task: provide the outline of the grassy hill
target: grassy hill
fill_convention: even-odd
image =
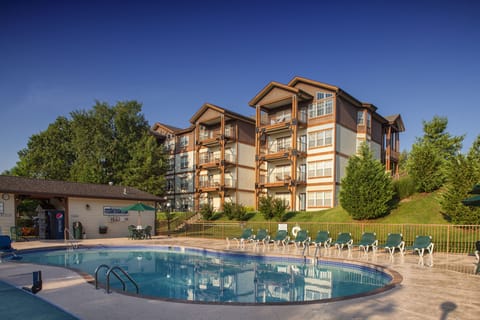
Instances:
[[[368,221],[374,223],[397,224],[409,223],[414,224],[448,224],[448,222],[441,213],[440,202],[440,192],[416,194],[409,198],[402,200],[398,207],[391,212],[388,216],[373,220]],[[355,222],[342,207],[333,208],[333,209],[311,212],[302,212],[288,220],[295,222]],[[249,221],[264,221],[263,216],[258,213]]]

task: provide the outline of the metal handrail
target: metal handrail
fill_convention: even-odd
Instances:
[[[139,287],[135,280],[123,269],[119,266],[113,266],[107,271],[106,275],[107,279],[106,284],[106,289],[107,293],[110,293],[110,274],[113,273],[121,282],[123,286],[123,291],[127,291],[125,289],[125,282],[114,272],[115,268],[122,272],[125,277],[134,285],[136,289],[136,293],[139,294]]]
[[[125,270],[118,266],[109,267],[109,266],[105,264],[100,264],[95,270],[95,289],[98,289],[98,273],[100,269],[105,268],[107,269],[106,276],[107,277],[106,282],[106,292],[110,294],[110,274],[113,274],[122,284],[122,290],[126,292],[126,286],[125,281],[113,270],[117,269],[120,270],[127,279],[134,285],[136,289],[136,293],[139,294],[139,287],[135,280],[128,274]]]
[[[67,228],[65,228],[64,231],[64,239],[69,241],[72,247],[72,249],[77,249],[79,246],[78,242],[74,237],[73,239],[69,229]],[[68,237],[67,239],[67,235],[68,233]]]

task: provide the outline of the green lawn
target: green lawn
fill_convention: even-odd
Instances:
[[[416,194],[409,198],[402,200],[398,207],[388,215],[378,219],[368,221],[374,223],[397,224],[450,224],[442,215],[439,202],[440,194],[439,192],[424,194]],[[332,209],[308,212],[300,212],[287,221],[294,222],[329,222],[344,223],[355,222],[342,207],[337,207]],[[250,221],[255,222],[260,222],[265,220],[261,214],[257,213]],[[225,217],[220,220],[229,221]]]

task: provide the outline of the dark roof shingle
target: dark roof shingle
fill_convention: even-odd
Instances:
[[[123,199],[128,200],[161,201],[162,198],[132,187],[122,186],[72,182],[38,179],[14,176],[0,175],[0,193],[13,193],[21,195],[36,196],[53,196],[70,197],[93,198]]]

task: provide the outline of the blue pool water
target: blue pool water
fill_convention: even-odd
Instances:
[[[102,264],[122,267],[139,284],[140,295],[187,301],[227,303],[281,303],[304,302],[358,295],[367,293],[383,287],[391,282],[392,277],[385,273],[368,267],[329,261],[320,261],[316,264],[304,263],[304,259],[281,257],[271,257],[224,253],[197,249],[188,249],[176,247],[158,247],[154,249],[145,247],[127,247],[115,248],[99,248],[79,249],[72,251],[60,250],[23,253],[23,262],[27,262],[59,266],[81,270],[93,276],[96,268]],[[121,283],[114,277],[110,277],[111,287],[118,290],[122,289]],[[105,285],[105,269],[99,273],[99,281]],[[126,281],[128,292],[135,293],[135,288]]]

